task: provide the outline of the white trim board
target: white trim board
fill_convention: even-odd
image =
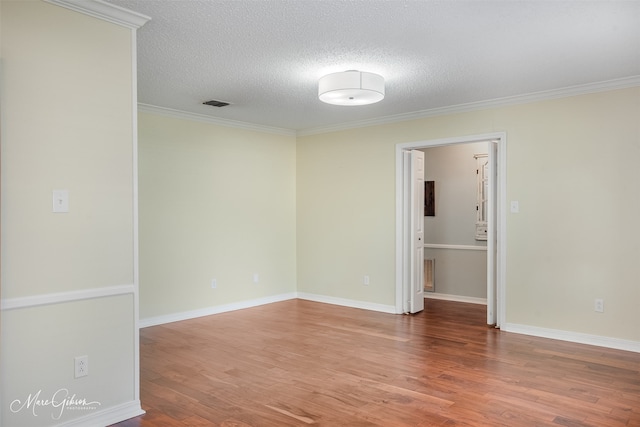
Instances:
[[[57,425],[55,427],[74,427],[97,426],[107,426],[135,417],[142,415],[146,413],[142,408],[139,400],[135,400],[107,408]]]
[[[365,127],[438,116],[476,111],[554,99],[628,88],[640,86],[640,76],[629,77],[562,88],[500,98],[468,103],[434,108],[425,110],[358,121],[330,126],[302,129],[297,132],[297,136],[303,136],[327,133]]]
[[[2,311],[26,308],[77,301],[91,299],[122,295],[131,294],[135,293],[135,285],[121,285],[116,286],[63,292],[13,298],[2,299],[1,306]]]
[[[299,292],[296,298],[317,302],[348,307],[353,308],[362,309],[392,314],[396,314],[396,310],[395,306],[368,302],[348,299],[329,296]]]
[[[424,294],[425,298],[432,299],[451,301],[457,302],[477,304],[486,306],[487,302],[486,298],[482,298],[463,296],[439,293],[425,292]]]
[[[133,240],[133,268],[134,306],[133,304],[134,316],[134,400],[140,401],[140,364],[139,315],[139,202],[139,173],[138,166],[139,162],[138,149],[138,132],[137,93],[138,89],[137,78],[137,30],[131,29],[131,80],[132,84],[131,91],[132,125],[132,169],[133,173],[132,192]]]
[[[396,314],[395,306],[307,293],[289,293],[202,309],[144,319],[140,320],[140,327],[148,327],[243,309],[297,298],[310,301],[392,314]],[[522,334],[546,338],[630,351],[640,353],[640,342],[619,339],[565,331],[540,328],[524,325],[507,323],[500,329],[505,332]],[[425,293],[425,297],[429,298],[476,304],[487,304],[485,299],[433,293]]]
[[[561,330],[550,329],[526,325],[507,323],[500,327],[502,331],[544,338],[553,339],[589,345],[609,348],[640,353],[640,342],[615,338],[601,336]]]
[[[101,0],[43,0],[49,3],[56,5],[96,18],[128,28],[136,30],[152,19],[150,17]]]
[[[329,304],[395,314],[395,306],[353,300],[321,295],[305,293],[295,293],[295,292],[256,299],[227,304],[195,310],[152,317],[141,319],[139,324],[141,328],[181,321],[254,307],[294,299],[300,299]]]
[[[189,120],[234,128],[280,135],[295,136],[295,131],[288,129],[274,127],[255,124],[210,116],[202,114],[188,112],[162,107],[139,103],[138,108],[139,112],[154,114],[174,118]]]
[[[570,87],[515,96],[423,110],[419,111],[329,126],[297,130],[266,126],[220,118],[202,114],[194,113],[142,103],[138,103],[138,111],[171,117],[215,124],[230,127],[284,135],[303,136],[314,135],[365,127],[445,115],[476,111],[535,102],[566,97],[575,96],[640,86],[640,75],[625,78]]]
[[[188,311],[140,319],[138,327],[142,328],[180,321],[238,310],[249,308],[296,298],[296,293],[287,293],[267,297],[243,301]]]

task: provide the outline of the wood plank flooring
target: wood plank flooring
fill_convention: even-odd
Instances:
[[[118,427],[222,426],[226,427],[269,426],[512,426],[640,426],[640,354],[501,332],[485,325],[485,306],[426,299],[426,311],[413,316],[393,315],[299,300],[291,300],[243,310],[141,329],[141,402],[146,415],[119,423]]]

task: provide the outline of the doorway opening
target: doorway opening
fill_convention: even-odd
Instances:
[[[397,144],[396,149],[396,313],[402,313],[406,311],[407,304],[406,300],[407,289],[411,288],[411,274],[406,274],[411,268],[411,261],[406,249],[411,237],[406,228],[411,202],[408,198],[415,197],[403,190],[407,164],[405,160],[407,151],[458,144],[479,143],[487,143],[489,184],[487,188],[486,232],[487,236],[487,324],[498,326],[504,323],[506,309],[505,305],[506,239],[506,220],[504,210],[506,203],[506,132],[495,133]]]

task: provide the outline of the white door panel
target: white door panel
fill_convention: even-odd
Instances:
[[[488,325],[500,326],[496,315],[497,309],[497,235],[496,231],[497,223],[497,141],[490,141],[488,144],[488,156],[489,160],[488,167],[487,222],[487,322]]]
[[[405,222],[407,229],[407,253],[408,257],[405,300],[405,312],[416,313],[424,310],[424,152],[415,150],[405,152],[405,184],[406,210],[408,217]]]

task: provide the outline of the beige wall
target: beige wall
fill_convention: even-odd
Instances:
[[[143,113],[139,116],[140,256],[140,318],[145,319],[296,292],[295,215],[295,137],[224,127],[212,124]],[[211,289],[212,278],[217,280],[217,289]],[[258,273],[259,283],[254,283],[253,274]]]
[[[3,202],[3,245],[11,249],[3,252],[4,259],[2,273],[3,297],[8,298],[133,282],[132,184],[131,71],[130,31],[52,5],[21,1],[3,1],[3,43],[2,48],[4,75],[2,192]],[[52,189],[69,189],[71,213],[54,215],[51,211]],[[91,26],[96,27],[91,37],[77,37]],[[99,51],[109,48],[109,55]]]
[[[132,31],[41,1],[1,1],[2,59],[2,289],[3,305],[15,307],[2,312],[2,353],[0,365],[2,404],[0,424],[10,426],[51,425],[54,407],[39,407],[35,418],[28,408],[14,413],[8,406],[15,399],[23,400],[41,390],[40,399],[50,399],[56,390],[65,389],[81,398],[102,403],[94,410],[65,411],[59,422],[129,403],[135,404],[135,309],[133,293],[73,301],[80,295],[84,297],[103,288],[134,287],[133,148],[133,112]],[[52,214],[52,189],[67,189],[70,193],[70,213]],[[89,355],[90,376],[74,380],[74,356]],[[57,297],[57,304],[33,305],[40,298],[51,302],[51,294]]]
[[[298,138],[297,155],[297,232],[298,268],[297,283],[299,292],[395,306],[395,198],[387,199],[394,194],[395,183],[394,148],[395,135],[386,133],[383,126],[381,134],[372,128],[360,129],[336,133]],[[363,275],[371,276],[369,286],[363,285]]]
[[[636,219],[640,206],[640,169],[636,166],[640,155],[640,88],[620,90],[466,113],[448,115],[298,138],[297,156],[298,226],[298,291],[384,304],[394,304],[395,274],[395,144],[400,143],[504,131],[507,135],[507,199],[520,201],[520,214],[507,214],[507,322],[517,324],[640,341],[640,313],[636,308],[640,295],[640,246],[640,231]],[[594,298],[605,299],[605,313],[594,313]],[[371,275],[371,286],[363,287],[361,277],[364,273]]]
[[[640,88],[556,100],[508,109],[496,119],[496,125],[508,129],[508,200],[519,200],[521,213],[508,216],[507,322],[640,341],[640,312],[636,309],[640,297],[640,245],[640,229],[637,225],[637,213],[640,208],[640,169],[637,162],[640,155]],[[594,298],[604,298],[605,313],[594,313]]]

